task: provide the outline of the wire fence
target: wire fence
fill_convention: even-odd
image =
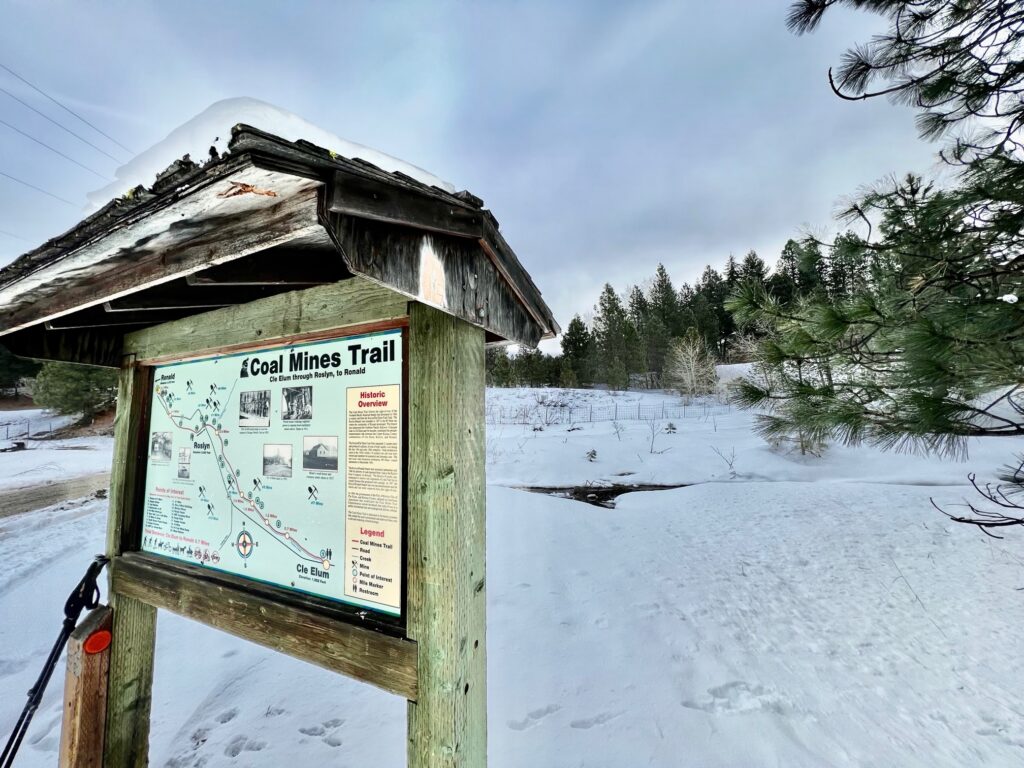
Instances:
[[[0,431],[3,435],[3,439],[8,440],[16,438],[46,436],[51,434],[55,428],[54,420],[46,418],[28,419],[15,421],[0,425]]]
[[[733,406],[714,401],[695,401],[688,404],[653,403],[632,403],[573,406],[560,402],[510,406],[488,405],[485,410],[485,423],[493,425],[569,425],[583,423],[620,421],[682,420],[688,418],[705,418],[731,412]]]

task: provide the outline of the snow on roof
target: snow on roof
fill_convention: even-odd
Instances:
[[[455,186],[418,167],[376,150],[344,139],[320,128],[292,113],[263,101],[245,97],[238,97],[217,101],[201,113],[173,130],[166,138],[138,155],[115,172],[116,181],[87,195],[90,205],[96,208],[140,185],[150,187],[157,176],[176,160],[188,154],[194,162],[201,163],[208,158],[211,145],[221,154],[226,151],[234,124],[244,123],[289,141],[304,140],[347,158],[359,158],[390,172],[401,172],[429,186],[436,186],[452,193],[456,192]]]

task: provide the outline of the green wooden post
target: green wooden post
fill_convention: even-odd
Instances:
[[[485,539],[484,331],[438,310],[414,302],[410,307],[408,383],[408,570],[407,635],[419,644],[418,697],[408,708],[408,768],[477,767],[486,766]]]
[[[108,696],[103,764],[105,768],[142,768],[148,764],[148,744],[156,621],[156,609],[144,602],[111,592],[109,600],[114,612],[108,688]],[[110,500],[107,541],[107,556],[112,558],[121,553],[126,545],[126,528],[134,500],[139,451],[146,448],[140,443],[140,427],[144,402],[143,374],[134,363],[127,363],[121,370],[115,428],[115,446],[111,477]]]

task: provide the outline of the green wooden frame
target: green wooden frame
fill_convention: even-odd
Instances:
[[[484,330],[361,278],[284,294],[163,324],[127,335],[120,381],[107,551],[112,560],[110,599],[114,612],[104,766],[147,766],[157,607],[169,610],[260,644],[372,684],[409,700],[409,768],[486,765],[486,695],[484,533]],[[291,596],[285,601],[241,578],[137,552],[137,528],[150,366],[171,360],[356,333],[407,324],[407,485],[405,637],[399,637],[354,624],[319,600]]]

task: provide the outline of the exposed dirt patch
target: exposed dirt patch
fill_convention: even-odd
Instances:
[[[83,420],[58,429],[47,435],[37,437],[33,439],[67,439],[79,437],[104,436],[109,436],[113,434],[115,410],[111,410],[98,414],[89,421]]]
[[[15,397],[8,396],[0,397],[0,411],[5,411],[35,409],[38,407],[31,398],[25,395],[19,395]]]
[[[90,496],[105,498],[109,487],[109,472],[100,472],[51,483],[0,491],[0,518],[36,510],[67,500]]]

